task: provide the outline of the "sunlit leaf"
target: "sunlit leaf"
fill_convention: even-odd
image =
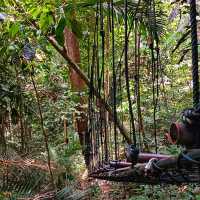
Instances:
[[[53,17],[47,12],[43,12],[40,16],[39,25],[42,31],[47,31],[49,27],[49,26],[53,24]]]
[[[12,38],[16,36],[16,35],[20,30],[20,24],[18,23],[14,23],[10,26],[9,31],[9,33]]]
[[[30,10],[30,12],[32,16],[33,19],[35,19],[39,16],[41,12],[41,8],[39,6],[38,8],[34,8]]]

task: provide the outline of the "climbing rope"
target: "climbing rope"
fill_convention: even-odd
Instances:
[[[124,55],[125,69],[125,76],[126,86],[128,101],[129,106],[129,110],[131,126],[132,130],[131,129],[133,140],[134,145],[136,146],[136,136],[135,129],[134,118],[132,104],[130,90],[129,72],[128,63],[128,21],[127,16],[128,18],[128,0],[125,0],[124,3],[124,8],[125,12],[124,16],[125,26],[124,24],[125,32],[125,37],[124,35],[125,41],[124,47],[125,51]]]
[[[196,0],[190,0],[190,13],[191,31],[192,49],[192,69],[193,87],[193,104],[195,108],[199,102],[199,82],[198,65],[198,54],[197,37],[197,23],[196,18],[197,14],[196,9]]]
[[[114,27],[115,29],[114,20],[114,4],[113,0],[111,0],[111,26],[112,42],[112,61],[113,77],[113,107],[114,123],[114,135],[115,151],[115,157],[116,161],[118,159],[117,152],[118,152],[117,147],[117,129],[116,125],[117,117],[117,100],[116,93],[117,89],[116,80],[116,76],[115,59],[115,35],[114,31],[115,33]]]
[[[151,61],[152,79],[152,85],[153,111],[153,125],[154,133],[155,151],[157,154],[158,150],[157,131],[156,115],[158,103],[159,89],[159,48],[159,44],[156,21],[155,7],[155,3],[154,0],[152,1],[148,1],[149,7],[148,11],[149,31],[150,37],[149,46],[151,54]],[[152,26],[152,21],[153,23],[153,29]],[[156,52],[156,58],[155,55],[155,50]]]
[[[102,52],[101,61],[101,70],[99,83],[99,87],[103,89],[103,97],[105,101],[104,83],[105,81],[104,74],[105,74],[104,69],[104,63],[105,57],[104,59],[105,49],[105,39],[104,22],[103,4],[102,0],[100,0],[100,27],[101,45],[101,54]],[[108,154],[107,153],[103,151],[107,149],[104,148],[104,138],[103,132],[105,135],[105,125],[104,121],[105,117],[105,110],[104,108],[100,108],[100,133],[101,147],[101,151],[102,165],[104,161],[104,154]],[[101,91],[100,89],[100,93],[101,95]],[[102,84],[102,88],[101,86]]]

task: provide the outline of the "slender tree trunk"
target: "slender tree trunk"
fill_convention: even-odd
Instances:
[[[30,76],[31,76],[31,80],[33,85],[36,97],[37,104],[38,106],[38,110],[40,118],[40,122],[43,135],[45,144],[45,148],[47,153],[47,160],[48,166],[51,182],[53,188],[55,189],[54,179],[53,174],[51,167],[51,160],[49,147],[48,140],[48,135],[46,129],[45,131],[43,116],[41,108],[40,100],[37,89],[36,84],[34,80],[32,73]]]
[[[68,144],[69,141],[68,136],[67,123],[67,121],[65,117],[63,123],[64,121],[64,143],[67,144]]]
[[[6,153],[6,142],[5,131],[4,122],[5,124],[4,120],[4,116],[2,116],[0,124],[0,142],[1,146],[0,144],[1,149],[0,147],[0,153]]]
[[[22,96],[21,89],[21,85],[19,77],[19,73],[17,69],[17,67],[15,67],[16,77],[17,85],[19,86],[20,90],[20,99],[19,112],[19,116],[20,130],[21,136],[20,134],[21,143],[21,147],[20,151],[23,153],[25,149],[25,142],[24,131],[23,116],[23,107]]]
[[[23,116],[22,111],[23,113],[22,109],[22,105],[20,104],[22,104],[20,101],[19,112],[20,120],[19,118],[20,123],[20,127],[21,137],[20,136],[21,140],[21,152],[24,153],[25,146],[24,131]]]
[[[80,144],[82,145],[83,151],[85,158],[86,165],[89,165],[90,159],[89,151],[90,151],[88,148],[89,144],[88,143],[90,138],[89,136],[88,129],[88,125],[87,121],[88,121],[86,113],[88,111],[84,108],[84,104],[88,103],[87,102],[87,100],[85,97],[81,97],[81,94],[80,97],[79,102],[76,102],[80,105],[75,108],[82,114],[76,115],[78,114],[75,114],[76,128],[79,136]],[[71,59],[71,60],[77,64],[80,64],[81,61],[80,56],[80,52],[79,43],[77,38],[74,33],[69,30],[70,29],[65,28],[64,31],[65,42],[64,46],[66,51],[66,53]],[[70,68],[70,80],[72,88],[73,91],[81,93],[85,91],[86,90],[86,86],[85,82],[75,70],[71,67]]]

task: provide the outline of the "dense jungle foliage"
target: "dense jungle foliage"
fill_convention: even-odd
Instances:
[[[145,185],[134,183],[117,183],[99,180],[88,177],[85,161],[83,136],[79,126],[81,122],[87,124],[88,99],[90,95],[89,88],[73,69],[73,63],[77,64],[86,77],[90,78],[89,68],[96,62],[102,63],[101,22],[102,19],[104,24],[104,57],[105,76],[106,100],[112,107],[113,83],[109,79],[112,75],[113,54],[112,47],[112,34],[110,30],[110,1],[103,0],[0,0],[0,7],[0,199],[122,199],[200,199],[200,191],[198,185]],[[191,41],[189,15],[189,5],[186,1],[158,0],[152,1],[155,9],[153,16],[149,10],[150,0],[127,0],[129,41],[128,63],[132,106],[136,124],[136,132],[142,132],[144,147],[148,144],[148,150],[154,152],[154,136],[155,122],[158,139],[158,151],[167,154],[177,154],[181,148],[166,141],[165,134],[169,129],[171,123],[179,119],[181,111],[192,106]],[[126,96],[125,76],[123,71],[124,61],[122,54],[125,39],[124,34],[124,1],[114,0],[113,5],[114,18],[115,64],[122,66],[122,82],[120,94],[117,98],[116,108],[121,120],[123,112],[124,126],[129,127],[129,103]],[[160,69],[156,84],[158,91],[156,113],[154,120],[154,105],[152,85],[151,52],[149,46],[153,37],[158,37],[160,58],[158,62]],[[140,72],[139,76],[140,84],[138,89],[134,78],[136,73],[135,59],[140,56],[139,64]],[[99,49],[97,59],[93,59],[95,46],[94,41],[96,31],[100,35],[96,37]],[[198,41],[200,41],[199,20],[197,15]],[[139,41],[139,53],[136,54],[135,41]],[[98,7],[101,3],[101,20],[96,21],[100,14]],[[197,11],[200,12],[200,2],[197,0]],[[70,38],[74,38],[74,42],[70,43]]]

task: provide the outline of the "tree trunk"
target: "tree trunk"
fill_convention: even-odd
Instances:
[[[88,165],[90,160],[89,155],[89,151],[87,142],[89,142],[87,138],[89,138],[88,134],[87,116],[85,113],[87,112],[86,107],[85,109],[83,105],[87,103],[87,99],[85,97],[81,97],[81,94],[80,97],[79,102],[76,103],[80,104],[75,108],[82,114],[75,114],[76,127],[76,131],[78,132],[80,143],[82,145],[83,149],[83,153],[85,157],[86,165]],[[80,56],[80,52],[79,43],[77,38],[74,33],[69,30],[70,29],[65,28],[64,31],[65,42],[64,45],[66,52],[66,53],[71,59],[71,60],[77,64],[80,64],[81,61]],[[86,86],[85,82],[80,76],[73,68],[74,67],[70,67],[70,80],[72,88],[73,91],[78,92],[80,93],[85,91],[86,90]]]
[[[72,59],[72,61],[79,65],[81,60],[80,59],[80,54],[79,43],[77,39],[77,38],[74,33],[69,30],[70,29],[65,28],[64,31],[65,42],[64,45],[67,55]],[[75,70],[72,69],[74,68],[70,68],[70,78],[72,89],[77,92],[83,92],[86,87],[86,85],[84,81]]]
[[[5,126],[4,115],[2,115],[0,121],[0,145],[1,143],[0,148],[1,146],[0,151],[0,155],[2,153],[6,153],[6,143],[5,130]]]

